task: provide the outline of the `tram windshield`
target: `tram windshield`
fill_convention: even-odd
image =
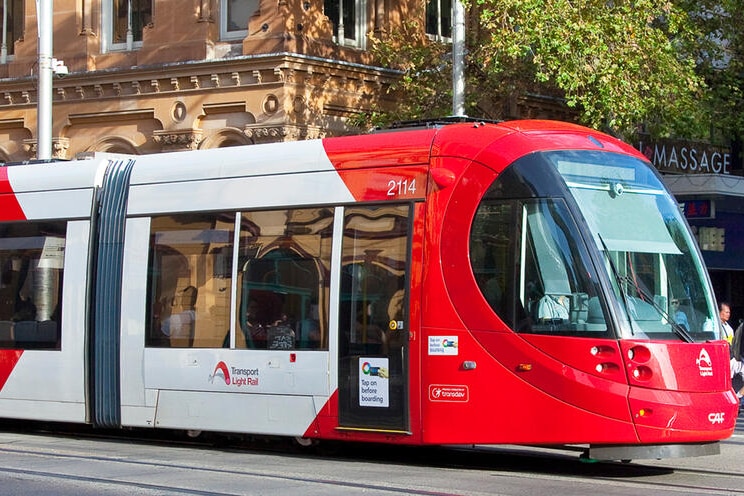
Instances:
[[[595,244],[602,255],[619,304],[621,333],[624,338],[679,339],[686,341],[701,341],[720,338],[715,318],[713,297],[708,288],[705,270],[678,207],[653,170],[641,161],[625,156],[607,153],[577,152],[554,152],[547,156],[565,181],[585,219]]]

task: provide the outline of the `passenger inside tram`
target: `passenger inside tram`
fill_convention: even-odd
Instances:
[[[297,348],[302,349],[319,349],[321,336],[320,329],[318,303],[308,303],[306,317],[297,323]]]
[[[545,294],[540,300],[538,304],[538,319],[541,321],[563,321],[569,319],[570,302],[568,296],[561,294]]]
[[[174,306],[173,313],[163,321],[162,328],[163,334],[169,338],[171,347],[193,347],[193,343],[195,332],[196,312],[195,310],[198,292],[196,287],[189,285],[180,292]]]

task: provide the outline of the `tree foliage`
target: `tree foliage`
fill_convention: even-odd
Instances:
[[[579,122],[628,138],[642,126],[658,137],[679,132],[691,137],[699,136],[706,131],[706,106],[700,104],[706,90],[705,79],[697,72],[696,43],[705,38],[691,15],[672,0],[467,0],[467,113],[476,117],[503,117],[503,103],[511,98],[532,94],[562,98],[569,108],[575,109]],[[381,62],[404,70],[405,76],[395,89],[404,94],[404,106],[395,113],[418,117],[448,108],[451,93],[450,58],[440,45],[412,35],[415,24],[410,20],[403,29],[384,40],[373,40],[373,49]]]
[[[695,72],[695,61],[682,49],[694,36],[694,27],[686,13],[664,0],[475,0],[479,14],[479,24],[486,34],[473,55],[479,58],[492,76],[496,77],[507,67],[517,64],[529,69],[532,78],[540,83],[554,86],[563,92],[567,104],[580,112],[582,122],[594,127],[603,127],[620,134],[632,133],[640,124],[651,125],[657,135],[693,124],[688,118],[700,111],[698,103],[703,82]]]
[[[423,9],[411,18],[403,20],[399,28],[391,32],[383,39],[370,36],[371,50],[380,65],[395,68],[402,71],[401,79],[391,85],[390,91],[397,95],[396,105],[388,111],[362,116],[356,124],[360,126],[384,126],[392,122],[444,116],[448,114],[451,104],[451,61],[450,46],[442,43],[432,43],[426,37],[422,26],[416,17],[423,17]]]
[[[689,51],[698,61],[697,72],[705,79],[708,89],[705,95],[704,102],[711,114],[711,126],[715,139],[724,142],[741,142],[744,137],[744,53],[744,28],[741,21],[744,17],[744,3],[740,0],[678,0],[681,6],[689,12],[701,36],[690,45]]]

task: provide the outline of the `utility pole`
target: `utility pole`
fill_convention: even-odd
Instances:
[[[465,46],[465,20],[464,7],[461,0],[453,0],[452,9],[452,43],[453,65],[452,87],[453,97],[453,116],[465,116],[465,73],[464,68]]]
[[[53,8],[53,0],[36,0],[38,36],[38,85],[37,108],[37,160],[48,160],[52,158],[52,94],[53,66],[52,62],[53,30],[52,16]]]
[[[7,57],[8,53],[7,46],[7,30],[8,8],[8,0],[3,0],[3,5],[2,36],[2,44],[0,47],[0,63],[3,64],[7,63]]]

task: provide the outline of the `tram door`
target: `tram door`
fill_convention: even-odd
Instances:
[[[409,267],[411,206],[406,204],[346,208],[344,219],[339,322],[339,423],[341,427],[406,432],[409,428],[408,377],[408,271]]]

